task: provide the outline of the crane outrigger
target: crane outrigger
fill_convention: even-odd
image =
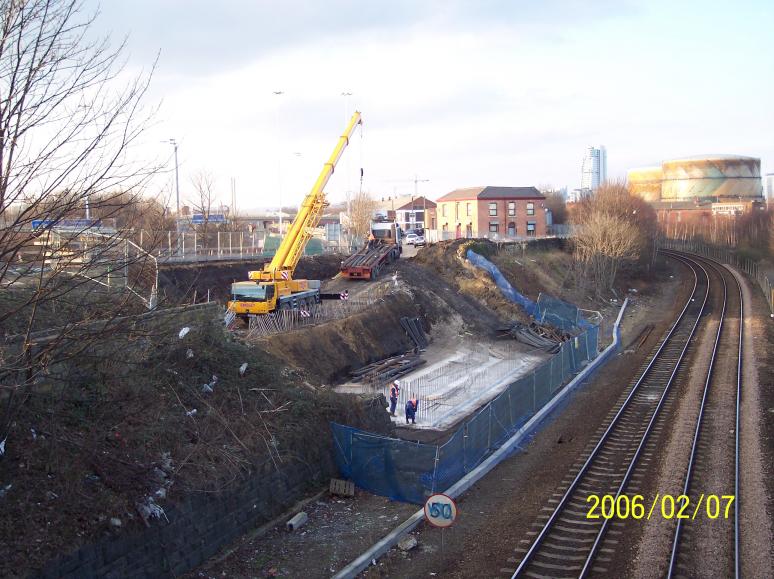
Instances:
[[[318,225],[324,208],[327,204],[324,190],[355,129],[362,121],[360,112],[356,111],[353,115],[311,190],[305,198],[294,220],[271,261],[260,270],[247,272],[249,280],[232,284],[232,299],[228,303],[228,308],[238,316],[245,317],[252,314],[266,314],[281,309],[297,309],[306,308],[320,301],[319,280],[293,279],[295,269],[314,228]]]

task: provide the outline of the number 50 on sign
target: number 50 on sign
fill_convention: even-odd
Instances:
[[[444,528],[451,526],[457,516],[457,506],[453,499],[444,494],[434,494],[428,498],[424,506],[424,512],[426,520],[433,526]]]

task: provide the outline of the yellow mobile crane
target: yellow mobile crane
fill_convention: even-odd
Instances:
[[[293,280],[294,271],[314,228],[318,225],[323,209],[327,205],[324,190],[357,125],[362,123],[360,112],[356,111],[353,115],[313,187],[303,202],[298,213],[270,263],[266,264],[262,270],[248,272],[249,281],[232,283],[232,298],[228,303],[228,308],[238,316],[245,317],[250,314],[264,314],[273,312],[278,309],[291,309],[304,308],[320,301],[319,280]]]

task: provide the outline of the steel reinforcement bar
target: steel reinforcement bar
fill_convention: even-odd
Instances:
[[[587,519],[587,497],[592,494],[609,494],[618,497],[626,487],[682,363],[706,307],[710,290],[710,277],[705,268],[686,259],[678,258],[693,271],[694,283],[691,294],[675,322],[639,377],[630,392],[524,555],[512,577],[532,576],[541,577],[585,577],[590,571],[598,548],[607,528],[607,520]]]

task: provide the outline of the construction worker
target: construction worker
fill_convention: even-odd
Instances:
[[[418,401],[415,397],[407,401],[405,408],[406,424],[408,424],[410,419],[412,424],[415,424],[415,416],[418,409]]]
[[[400,391],[400,384],[399,380],[395,380],[392,385],[390,389],[389,397],[390,403],[390,412],[391,416],[396,416],[395,412],[398,399]]]
[[[372,231],[370,231],[368,237],[368,249],[372,249],[374,247],[376,239]]]

